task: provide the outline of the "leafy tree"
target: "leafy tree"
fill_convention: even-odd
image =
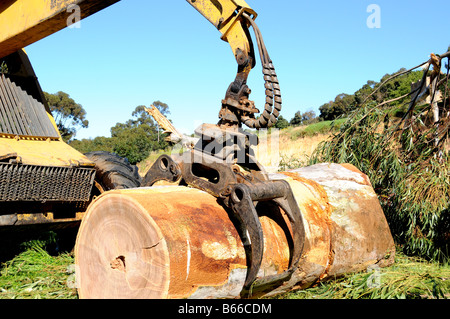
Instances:
[[[339,110],[342,110],[342,114],[346,114],[348,113],[355,108],[355,99],[354,95],[351,95],[343,93],[337,96],[334,102],[334,106]]]
[[[346,116],[365,102],[375,102],[378,104],[382,102],[400,97],[410,92],[411,88],[411,84],[420,80],[422,76],[422,71],[413,71],[399,76],[390,81],[385,82],[395,74],[406,71],[406,69],[402,68],[392,74],[386,74],[377,82],[370,80],[352,95],[342,93],[336,96],[335,100],[324,104],[319,108],[320,116],[323,120],[333,120],[341,116]],[[405,98],[391,102],[391,106],[395,106],[404,104]]]
[[[300,111],[297,111],[294,115],[294,116],[290,121],[290,125],[295,126],[301,125],[302,121],[302,116]]]
[[[324,120],[333,120],[337,118],[342,115],[346,114],[355,108],[356,103],[355,102],[355,96],[342,93],[337,95],[334,101],[331,101],[322,105],[319,109],[321,113],[320,116]]]
[[[162,133],[160,129],[149,114],[145,110],[143,105],[137,107],[132,113],[133,118],[124,123],[118,123],[113,127],[111,128],[111,132],[113,147],[113,151],[119,155],[128,158],[129,162],[134,164],[143,160],[148,157],[150,152],[154,150],[163,149],[168,146],[167,142],[162,137]],[[159,109],[162,114],[168,114],[169,112],[168,105],[159,101],[152,103]]]
[[[274,126],[275,128],[282,129],[287,128],[289,126],[289,122],[284,118],[283,117],[281,114],[278,118],[278,119]]]
[[[165,116],[169,115],[170,114],[169,107],[166,103],[160,102],[162,101],[156,100],[158,101],[153,102],[153,105]]]
[[[79,151],[85,153],[95,151],[106,151],[115,153],[128,159],[130,163],[135,164],[147,158],[150,152],[156,150],[166,148],[168,145],[164,138],[164,134],[149,114],[145,111],[145,107],[142,105],[135,108],[132,114],[132,118],[124,123],[117,123],[111,130],[111,137],[105,137],[101,136],[93,139],[71,140],[70,145]],[[170,113],[168,105],[160,101],[157,101],[152,104],[157,107],[164,116]]]
[[[319,107],[320,114],[320,118],[321,118],[324,120],[329,120],[333,119],[333,116],[331,108],[332,108],[332,101],[325,103]]]
[[[312,110],[307,111],[302,113],[300,111],[296,112],[293,118],[292,119],[291,118],[290,125],[294,126],[303,125],[308,125],[315,122],[316,118],[316,115],[314,111]]]
[[[100,136],[99,136],[92,139],[85,139],[79,140],[75,139],[71,141],[70,142],[69,144],[76,149],[82,153],[86,153],[96,151],[102,151],[113,152],[114,145],[113,144],[113,139],[108,137]]]
[[[304,112],[301,116],[302,120],[302,124],[304,125],[308,125],[314,123],[316,119],[316,113],[312,110],[311,110]]]
[[[450,154],[448,146],[450,123],[446,117],[449,111],[449,100],[444,99],[439,102],[440,112],[444,115],[439,122],[428,121],[433,104],[415,101],[411,96],[411,84],[426,76],[427,69],[416,71],[401,69],[397,73],[384,75],[379,83],[369,82],[355,93],[356,108],[347,114],[347,118],[338,132],[319,146],[311,157],[310,164],[321,162],[351,163],[368,176],[381,204],[395,241],[402,246],[402,251],[447,263],[450,259],[450,217],[450,196],[448,178],[450,171]],[[443,87],[439,88],[444,97],[449,83],[447,75],[438,75]],[[322,108],[328,112],[329,108]],[[329,114],[324,112],[321,116]]]
[[[60,91],[55,94],[50,94],[44,91],[44,94],[49,106],[58,128],[63,139],[67,142],[74,138],[77,132],[81,128],[87,128],[89,123],[86,117],[86,112],[81,104],[76,103],[67,93]]]
[[[143,127],[136,127],[122,130],[118,135],[113,138],[114,145],[112,150],[119,155],[128,159],[130,163],[135,164],[146,159],[149,155],[151,151],[157,149],[154,142],[153,142],[157,136],[155,133],[150,133]]]
[[[363,103],[364,101],[373,91],[377,82],[370,80],[365,84],[359,90],[355,92],[355,103],[359,105]]]

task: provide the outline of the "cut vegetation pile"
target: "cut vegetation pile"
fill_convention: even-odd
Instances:
[[[398,251],[395,258],[395,264],[389,267],[372,269],[367,272],[358,273],[341,278],[332,279],[305,290],[300,290],[277,296],[275,298],[288,299],[367,299],[402,298],[427,299],[448,298],[450,294],[450,266],[436,263],[413,257],[408,257]],[[17,256],[1,265],[0,272],[0,299],[73,299],[78,298],[75,287],[74,264],[73,254],[69,252],[62,252],[52,255],[53,247],[57,239],[54,233],[50,232],[39,240],[32,240],[22,243],[20,252]]]
[[[422,79],[409,93],[381,103],[372,97],[386,85],[394,83],[398,77],[407,76],[413,69],[400,72],[375,87],[360,106],[353,111],[337,133],[319,146],[311,159],[310,164],[321,162],[350,163],[354,165],[368,176],[380,200],[396,243],[402,245],[405,253],[448,263],[450,253],[450,215],[449,211],[450,189],[449,177],[450,169],[448,142],[450,125],[448,96],[449,91],[448,74],[443,74],[437,71],[430,72],[431,60],[416,67],[424,67]]]
[[[68,252],[58,253],[54,253],[58,238],[56,234],[52,232],[47,232],[35,238],[20,244],[18,255],[2,264],[0,270],[0,299],[72,299],[77,298],[77,293],[74,287],[74,258],[72,253]]]
[[[450,267],[428,262],[419,258],[407,257],[401,253],[397,253],[395,259],[394,265],[386,268],[375,268],[363,273],[357,273],[328,281],[306,290],[299,290],[282,296],[282,298],[297,299],[431,299],[448,299],[450,296]]]

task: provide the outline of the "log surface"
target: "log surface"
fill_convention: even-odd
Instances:
[[[89,208],[80,228],[75,249],[75,259],[77,270],[78,291],[81,298],[235,298],[239,296],[246,274],[245,252],[240,238],[227,213],[210,194],[186,187],[170,186],[110,191],[99,197]],[[306,234],[306,242],[299,267],[290,280],[269,294],[274,294],[307,287],[316,282],[330,277],[363,270],[372,265],[386,266],[393,262],[394,244],[386,221],[376,196],[366,176],[350,165],[320,164],[284,173],[271,175],[273,179],[286,179],[290,184],[302,213]],[[288,267],[289,248],[284,230],[273,220],[265,216],[260,218],[265,237],[264,256],[260,275],[268,275],[284,271]]]

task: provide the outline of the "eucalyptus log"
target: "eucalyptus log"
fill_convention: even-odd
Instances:
[[[211,195],[195,189],[177,186],[116,190],[105,193],[91,204],[82,222],[75,247],[75,259],[78,290],[80,298],[238,298],[246,275],[246,259],[243,244],[228,213]],[[394,243],[381,207],[368,178],[351,165],[320,164],[273,175],[272,179],[286,179],[290,184],[302,214],[306,235],[306,240],[299,267],[288,282],[268,293],[270,295],[308,287],[313,283],[333,277],[364,270],[375,265],[381,267],[392,264],[395,252]],[[289,232],[281,223],[266,216],[268,212],[259,212],[265,238],[264,255],[260,276],[279,273],[287,269],[289,261]]]

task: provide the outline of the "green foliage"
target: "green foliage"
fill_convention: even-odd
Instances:
[[[318,120],[314,111],[310,110],[302,113],[300,111],[296,112],[294,116],[289,123],[291,126],[308,125],[312,123],[317,122]]]
[[[326,103],[319,107],[320,117],[324,120],[333,120],[341,116],[344,116],[354,109],[356,107],[355,96],[342,93],[337,95],[334,101],[330,101],[329,103]]]
[[[368,271],[357,273],[339,278],[333,278],[320,283],[309,289],[301,290],[286,294],[281,298],[288,299],[448,299],[450,295],[450,267],[447,265],[438,265],[419,258],[406,257],[403,253],[396,253],[395,262],[392,266],[384,268],[369,269]]]
[[[22,252],[12,259],[3,264],[0,270],[0,299],[70,299],[77,298],[77,294],[76,289],[69,288],[67,284],[71,277],[70,265],[74,263],[73,255],[66,253],[62,253],[56,256],[51,256],[48,252],[48,246],[54,244],[56,240],[54,233],[50,232],[44,235],[48,238],[32,239],[21,244]]]
[[[278,129],[283,129],[289,127],[289,123],[290,124],[281,114],[278,118],[277,122],[275,123],[274,127]]]
[[[321,144],[311,158],[311,164],[321,162],[351,163],[363,172],[368,175],[375,190],[378,195],[385,214],[396,242],[405,245],[406,252],[440,260],[446,260],[449,256],[448,239],[441,238],[449,235],[448,220],[449,184],[448,179],[450,168],[447,156],[443,159],[444,165],[434,160],[430,153],[422,152],[415,161],[407,157],[412,155],[408,149],[404,149],[387,137],[389,133],[385,130],[377,131],[385,116],[384,112],[374,109],[370,112],[363,107],[341,127],[340,131],[334,135],[332,139]],[[414,145],[419,148],[418,144]]]
[[[411,84],[421,79],[422,73],[421,71],[413,71],[400,76],[382,85],[384,81],[391,77],[393,74],[387,74],[381,78],[379,82],[372,81],[370,80],[352,95],[342,93],[336,96],[335,100],[324,104],[319,107],[320,114],[320,118],[324,120],[332,120],[346,116],[354,110],[365,101],[368,103],[372,101],[375,102],[380,103],[387,100],[398,98],[410,92]],[[402,105],[406,99],[400,99],[400,100],[392,102],[391,107]],[[403,68],[394,73],[395,74],[405,71],[407,70]],[[399,109],[399,115],[406,110]],[[371,94],[370,98],[366,101],[366,99]],[[372,94],[376,89],[376,94]]]
[[[159,128],[150,115],[144,110],[144,106],[138,106],[132,113],[133,118],[124,123],[118,123],[110,129],[113,141],[113,151],[120,156],[128,158],[128,159],[131,164],[135,164],[147,158],[152,150],[165,149],[168,145],[164,138]],[[160,110],[162,114],[168,113],[168,108],[167,104],[158,101],[153,104]]]
[[[441,261],[448,261],[450,254],[449,246],[450,230],[449,214],[450,186],[448,177],[450,172],[450,160],[448,152],[444,147],[450,125],[446,119],[438,126],[424,124],[430,105],[423,105],[419,107],[410,107],[409,118],[394,118],[399,109],[406,109],[411,101],[410,96],[388,103],[377,104],[378,92],[382,92],[382,99],[398,98],[404,96],[408,86],[402,81],[413,81],[418,78],[418,73],[412,72],[392,81],[385,82],[387,88],[381,87],[369,99],[363,98],[368,101],[351,112],[347,120],[330,140],[323,142],[316,150],[311,159],[310,164],[321,162],[350,163],[354,165],[368,176],[379,198],[396,243],[403,245],[405,253],[412,254]]]
[[[298,111],[294,114],[294,116],[290,121],[290,125],[293,126],[297,126],[301,124],[302,122],[302,118],[301,113],[302,112]]]
[[[130,163],[135,164],[147,158],[151,151],[158,148],[156,147],[154,142],[155,136],[157,133],[150,131],[145,127],[136,127],[132,128],[128,128],[123,130],[118,134],[113,137],[114,142],[114,146],[113,151],[117,154],[128,159]]]
[[[77,140],[77,139],[70,141],[69,145],[76,149],[82,153],[86,153],[96,151],[106,151],[112,153],[114,149],[113,139],[104,136],[100,136],[93,139],[87,139]]]
[[[346,120],[345,118],[343,119],[339,119],[332,121],[321,121],[307,126],[303,129],[299,130],[295,132],[291,135],[291,139],[294,140],[301,138],[314,136],[320,134],[326,134],[337,131]]]
[[[132,118],[123,123],[117,123],[111,130],[111,137],[97,137],[93,139],[74,140],[70,142],[71,146],[83,153],[94,151],[105,151],[115,153],[122,157],[127,158],[131,164],[135,164],[144,160],[149,156],[150,152],[166,148],[168,144],[165,140],[166,135],[161,130],[157,124],[153,120],[151,116],[146,111],[142,105],[135,108],[132,114]],[[159,101],[157,101],[152,104],[159,109],[162,114],[166,115],[170,113],[168,105]]]
[[[86,118],[86,112],[82,106],[74,101],[67,93],[60,91],[55,94],[50,94],[44,91],[44,94],[61,135],[66,142],[74,138],[78,129],[83,128],[87,128],[89,124],[88,120]]]
[[[293,169],[299,168],[307,165],[306,164],[306,163],[300,159],[295,156],[291,155],[283,155],[282,153],[278,168],[278,171],[282,172]]]
[[[312,110],[310,110],[303,113],[302,114],[302,123],[303,125],[307,125],[315,123],[319,120],[316,115],[316,113]]]

